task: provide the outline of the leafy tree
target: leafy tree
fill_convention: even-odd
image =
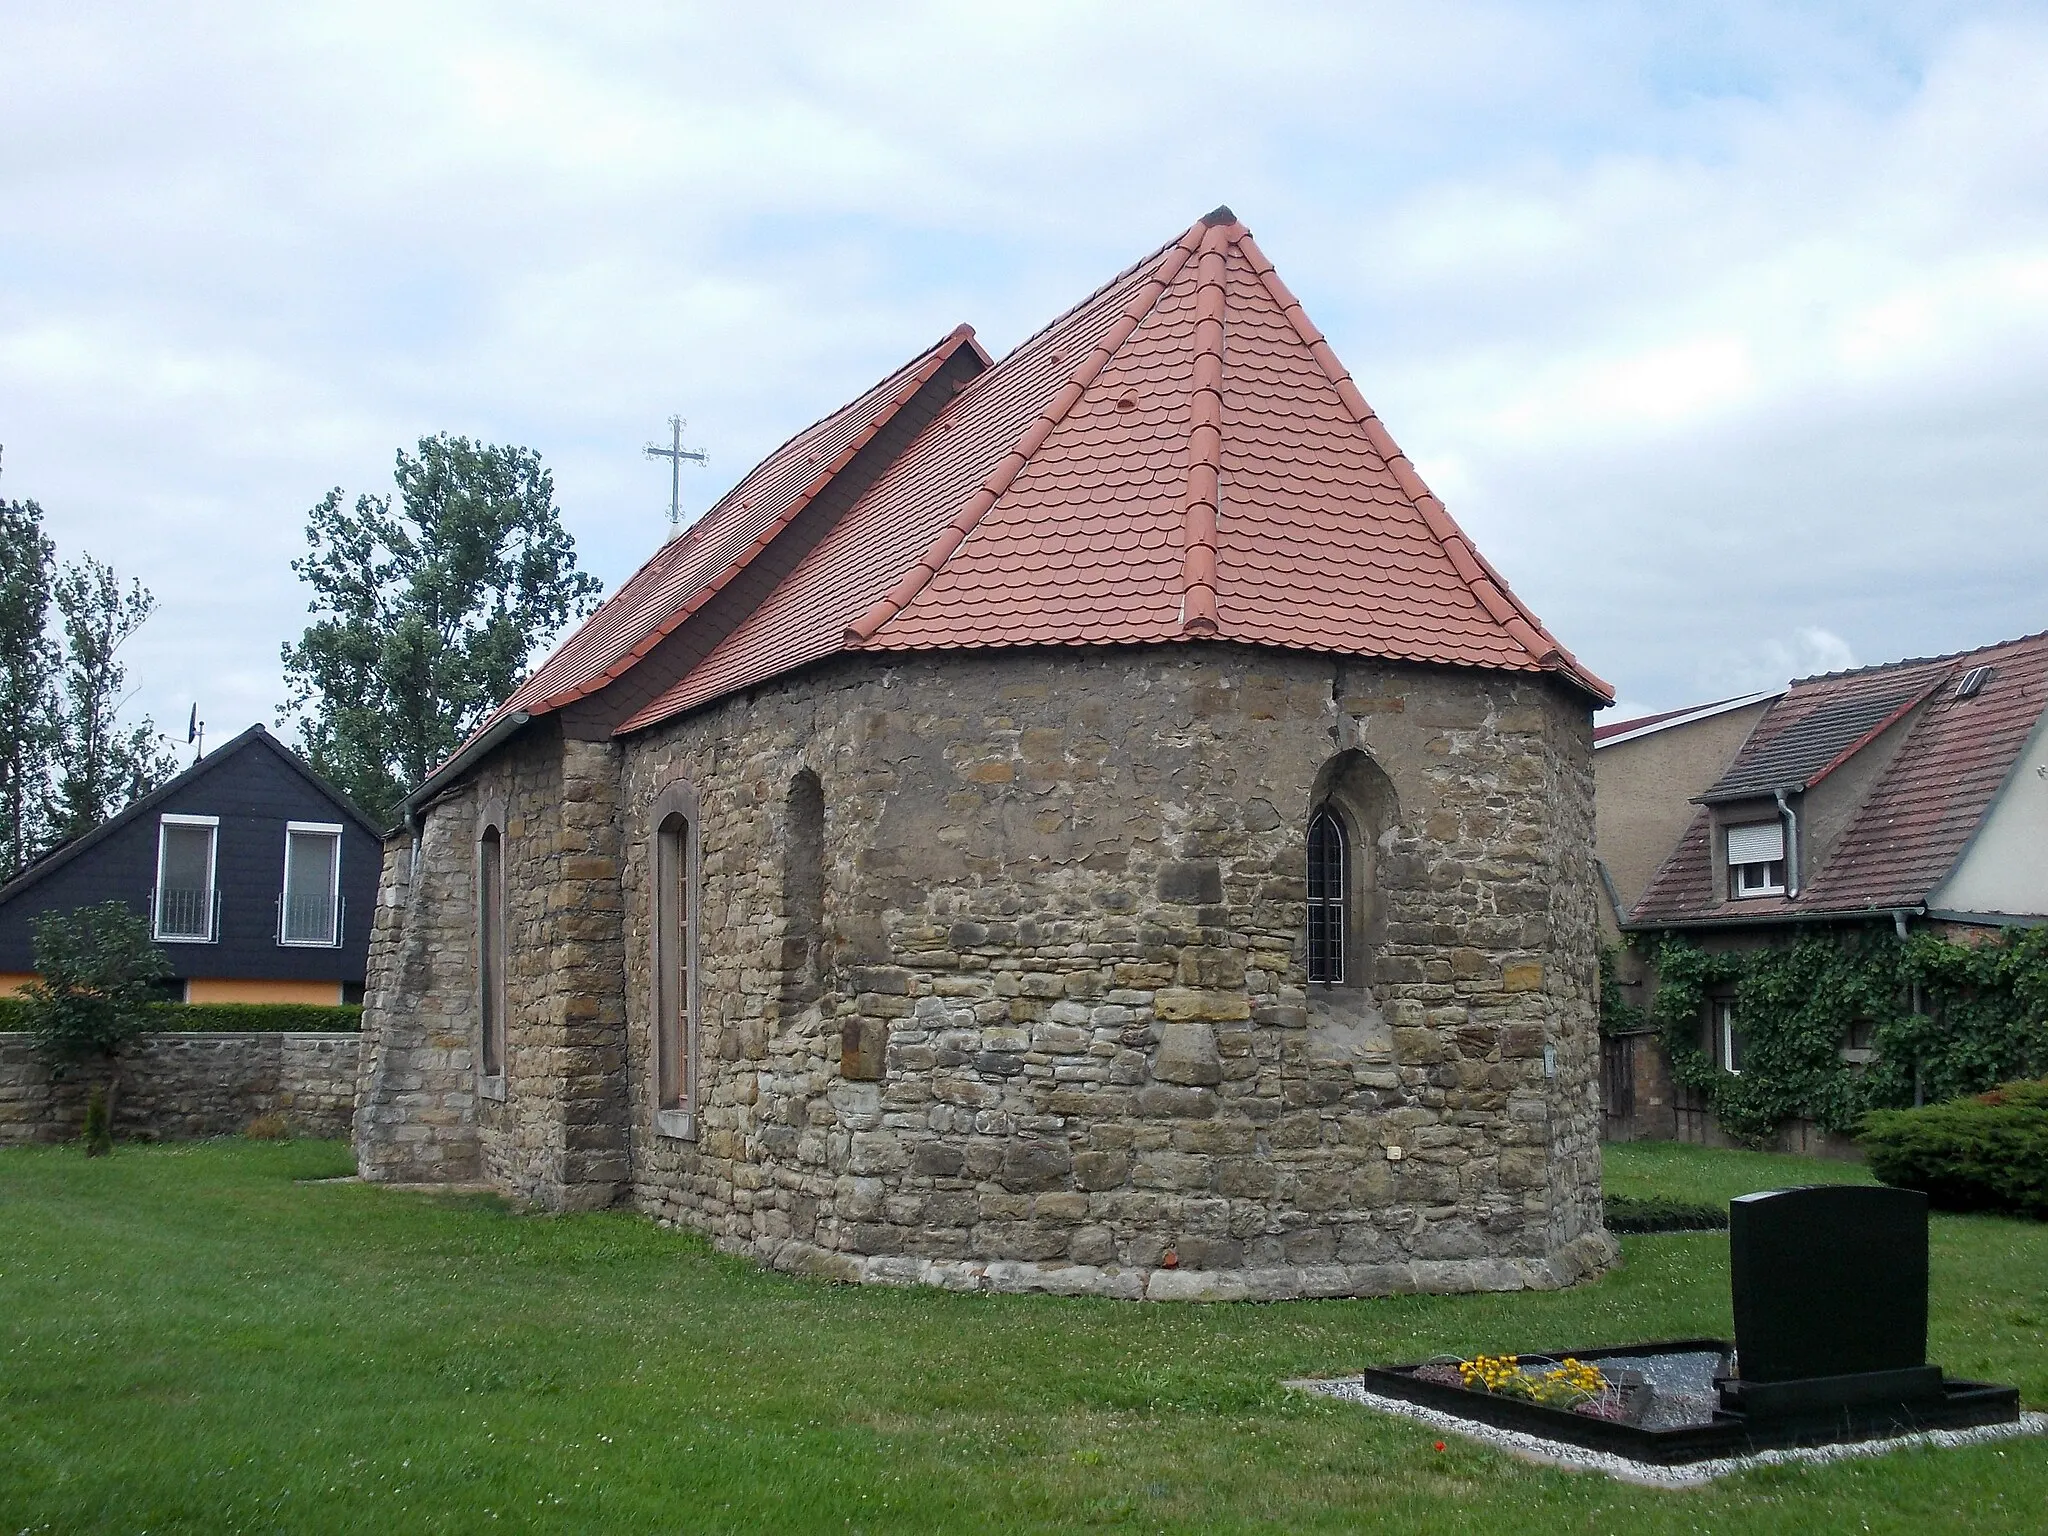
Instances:
[[[513,690],[539,644],[595,606],[600,584],[577,569],[573,541],[559,522],[551,475],[529,449],[476,443],[444,434],[419,440],[417,456],[397,451],[397,499],[359,495],[350,509],[336,487],[308,514],[308,552],[293,568],[313,590],[313,622],[282,654],[292,698],[281,715],[299,712],[301,742],[311,762],[375,818],[393,819],[402,801]]]
[[[57,775],[56,831],[63,840],[82,835],[172,775],[176,763],[147,716],[133,726],[122,726],[119,715],[126,702],[126,669],[117,656],[121,647],[154,612],[156,599],[135,579],[124,590],[113,568],[87,555],[64,568],[54,585],[54,600],[61,616],[64,639],[55,748]]]
[[[43,530],[43,512],[34,501],[0,501],[0,879],[10,878],[54,843],[85,833],[169,775],[174,765],[148,718],[132,726],[121,724],[127,678],[118,650],[155,609],[154,598],[136,581],[123,588],[113,569],[88,555],[56,572],[54,546]]]
[[[42,530],[42,509],[32,501],[0,501],[0,880],[12,878],[44,845],[48,820],[49,776],[54,734],[53,679],[55,661],[46,630],[55,548]]]
[[[159,982],[171,974],[170,962],[152,940],[148,922],[123,902],[114,901],[65,913],[44,913],[34,923],[33,952],[38,975],[23,987],[24,1019],[37,1051],[60,1076],[77,1067],[98,1070],[110,1125],[117,1096],[122,1055],[151,1024],[148,1005],[158,997]]]

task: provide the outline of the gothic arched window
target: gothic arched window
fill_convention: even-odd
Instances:
[[[1310,982],[1341,984],[1345,981],[1349,850],[1343,822],[1329,810],[1318,811],[1309,822],[1307,845],[1307,973]]]

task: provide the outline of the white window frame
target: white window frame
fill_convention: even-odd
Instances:
[[[158,861],[152,896],[152,935],[155,941],[165,943],[217,943],[218,871],[218,850],[220,818],[216,816],[164,813],[159,816]],[[208,931],[203,936],[168,934],[162,931],[163,899],[163,863],[166,838],[165,832],[168,827],[205,827],[211,832],[207,864],[205,923]]]
[[[1735,1037],[1740,1031],[1737,1008],[1734,999],[1723,998],[1712,1001],[1712,1026],[1715,1033],[1716,1066],[1732,1075],[1741,1075],[1741,1066],[1736,1062]]]
[[[338,948],[342,943],[339,883],[345,828],[343,824],[287,821],[285,831],[278,931],[278,944],[285,947]],[[329,938],[323,940],[295,939],[286,937],[289,926],[288,906],[291,890],[289,883],[292,837],[294,833],[333,837],[335,844],[330,893],[331,926]]]
[[[1735,824],[1723,828],[1722,835],[1724,854],[1730,854],[1727,859],[1731,900],[1785,895],[1789,850],[1786,846],[1783,822],[1757,822]],[[1779,858],[1773,860],[1736,862],[1731,853],[1734,832],[1752,827],[1775,825],[1778,831]],[[1756,884],[1750,884],[1752,872],[1756,872]]]

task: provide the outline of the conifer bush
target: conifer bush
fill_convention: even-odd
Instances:
[[[1873,1173],[1885,1184],[1925,1191],[1934,1206],[1947,1210],[2009,1212],[2048,1220],[2048,1079],[2008,1083],[1976,1096],[1910,1110],[1874,1111],[1865,1117],[1858,1137]]]

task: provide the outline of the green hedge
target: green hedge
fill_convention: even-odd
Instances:
[[[250,1004],[196,1004],[164,1003],[151,1005],[150,1011],[159,1021],[152,1027],[165,1032],[360,1032],[362,1010],[361,1005],[325,1005],[286,1003]],[[0,998],[0,1032],[21,1032],[27,1028],[25,1003],[18,997]]]
[[[1874,1111],[1865,1117],[1858,1137],[1874,1174],[1885,1184],[1923,1190],[1936,1208],[2009,1212],[2048,1219],[2048,1079],[2004,1084],[1982,1095],[1909,1110]]]
[[[1726,1230],[1730,1224],[1726,1206],[1660,1197],[1636,1197],[1612,1194],[1605,1198],[1605,1225],[1610,1232],[1629,1234]]]

